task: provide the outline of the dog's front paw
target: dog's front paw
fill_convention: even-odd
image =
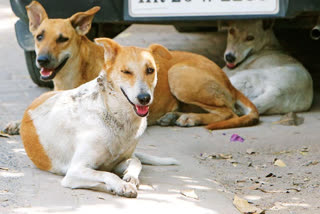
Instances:
[[[177,120],[175,123],[177,126],[186,127],[190,127],[200,125],[200,120],[196,115],[192,114],[182,114]]]
[[[125,181],[133,184],[137,187],[139,186],[139,179],[137,177],[127,174],[126,173],[123,177],[124,182]]]
[[[137,189],[135,185],[129,182],[123,182],[121,186],[121,188],[119,188],[119,190],[115,192],[117,195],[126,197],[131,198],[136,198],[137,196]]]
[[[3,132],[10,135],[19,135],[20,129],[20,127],[21,121],[11,121],[13,122],[9,122],[4,129]]]
[[[157,119],[157,124],[161,126],[171,126],[175,125],[175,123],[179,116],[179,114],[174,112],[170,112],[168,113],[163,116],[158,120]]]

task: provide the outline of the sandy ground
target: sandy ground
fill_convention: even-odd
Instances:
[[[191,128],[167,127],[150,127],[143,136],[137,150],[144,153],[174,157],[180,161],[182,165],[166,167],[144,166],[141,175],[141,185],[137,199],[127,199],[103,193],[84,190],[70,190],[60,186],[61,177],[37,169],[26,156],[20,137],[0,138],[0,213],[98,213],[107,212],[122,213],[126,212],[139,213],[174,213],[180,212],[208,214],[223,213],[228,214],[239,213],[231,202],[235,194],[270,213],[320,213],[320,167],[319,161],[320,153],[319,134],[320,126],[320,98],[318,92],[311,112],[298,114],[304,118],[304,123],[299,126],[284,126],[272,123],[279,120],[279,116],[262,117],[260,125],[254,127],[210,132],[201,127]],[[24,61],[23,51],[18,47],[15,37],[13,25],[15,18],[9,8],[9,2],[0,1],[0,127],[4,126],[8,121],[21,119],[24,110],[34,98],[48,90],[34,85],[29,78]],[[172,26],[141,26],[137,25],[130,28],[115,39],[123,45],[133,45],[146,46],[152,42],[163,44],[171,49],[190,50],[205,55],[221,64],[225,40],[224,33],[201,34],[197,33],[177,33]],[[185,190],[194,190],[199,199],[187,198],[180,193]],[[230,136],[236,134],[244,138],[244,142],[230,142]],[[286,167],[274,166],[275,159],[283,160]]]

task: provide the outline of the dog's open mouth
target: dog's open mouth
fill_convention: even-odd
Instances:
[[[52,69],[41,67],[40,71],[41,77],[40,75],[41,80],[48,81],[48,80],[52,80],[56,75],[63,67],[66,63],[68,61],[69,57],[66,57],[62,62],[61,64],[60,62],[60,65],[53,69]]]
[[[130,104],[132,105],[135,112],[138,116],[143,117],[147,116],[149,112],[149,106],[147,105],[142,106],[144,105],[139,106],[141,105],[137,105],[133,103],[132,103],[122,88],[121,89],[121,90],[124,95],[127,99]]]
[[[252,49],[251,49],[243,60],[237,63],[232,63],[226,62],[226,66],[230,69],[233,69],[237,67],[241,64],[248,58],[252,55]]]

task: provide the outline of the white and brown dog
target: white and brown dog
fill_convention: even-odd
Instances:
[[[70,90],[49,92],[37,98],[25,112],[21,126],[21,136],[28,156],[38,168],[65,176],[62,181],[63,187],[76,188],[82,188],[108,192],[127,197],[137,197],[138,178],[141,168],[141,162],[133,154],[139,138],[143,133],[147,124],[146,117],[149,111],[149,106],[153,100],[153,94],[157,81],[157,69],[153,55],[166,49],[159,45],[152,45],[147,49],[132,47],[123,47],[109,39],[96,39],[97,43],[103,46],[105,50],[105,65],[99,77],[75,89]],[[152,157],[149,161],[150,164],[168,165],[177,163],[174,159],[166,158],[162,160]],[[123,176],[122,181],[116,174]],[[147,156],[139,156],[143,159]],[[143,161],[148,163],[148,159]]]
[[[226,62],[226,67],[223,69],[229,77],[233,85],[250,99],[256,106],[260,114],[280,114],[284,113],[305,111],[309,109],[312,103],[313,97],[313,84],[311,76],[301,63],[283,51],[280,46],[278,41],[275,36],[271,27],[271,23],[260,20],[244,20],[229,23],[229,29],[227,42],[227,46],[224,57]]]

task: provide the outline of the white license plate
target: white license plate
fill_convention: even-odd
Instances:
[[[193,16],[217,16],[240,15],[262,15],[277,14],[279,11],[279,0],[128,0],[129,5],[129,15],[132,17],[170,17]]]

